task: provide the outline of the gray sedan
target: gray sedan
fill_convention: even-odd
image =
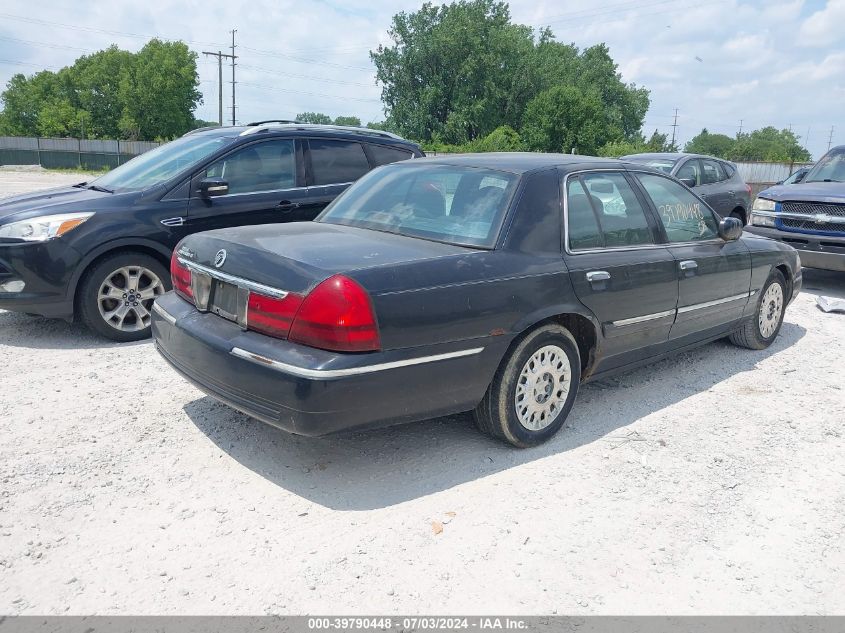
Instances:
[[[721,217],[735,217],[746,225],[751,205],[751,187],[745,183],[733,163],[717,158],[695,154],[679,153],[641,153],[622,157],[623,160],[644,164],[673,175],[695,191]]]

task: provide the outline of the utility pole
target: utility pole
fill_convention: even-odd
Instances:
[[[235,53],[236,44],[235,43],[235,35],[238,30],[234,29],[231,32],[232,36],[231,55],[227,57],[231,57],[232,77],[232,126],[236,125],[236,107],[235,84],[236,86],[235,73],[236,61],[237,57]]]
[[[676,131],[677,126],[678,108],[675,108],[674,117],[674,121],[672,125],[673,130],[672,135],[671,147],[673,148],[675,147]]]
[[[743,119],[741,119],[740,122],[738,134],[737,134],[738,136],[741,135],[742,131],[743,123]]]
[[[223,58],[232,58],[232,55],[223,54],[221,50],[216,53],[212,52],[203,51],[203,54],[215,57],[217,57],[218,63],[218,86],[219,96],[218,100],[219,104],[219,122],[220,126],[223,126],[223,74],[222,64]]]
[[[828,146],[827,148],[829,152],[832,143],[832,139],[834,131],[834,126],[832,126],[830,132]]]

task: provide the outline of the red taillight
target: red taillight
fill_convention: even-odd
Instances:
[[[374,311],[369,295],[356,281],[341,275],[335,275],[319,284],[302,302],[291,326],[288,337],[291,341],[322,349],[345,352],[355,352],[374,351],[380,349],[380,339]]]
[[[180,296],[193,303],[194,301],[192,286],[192,274],[190,270],[180,262],[175,250],[171,258],[170,270],[172,285],[174,289]]]
[[[247,325],[248,329],[278,338],[283,338],[287,336],[294,318],[303,300],[301,295],[290,293],[281,299],[271,297],[252,292],[249,296],[247,311]]]

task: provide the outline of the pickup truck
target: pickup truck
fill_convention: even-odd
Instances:
[[[800,183],[791,185],[777,185],[761,191],[753,203],[751,216],[746,231],[787,243],[798,250],[803,266],[845,272],[845,146],[838,146],[828,151],[816,164]]]

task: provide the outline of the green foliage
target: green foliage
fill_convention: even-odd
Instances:
[[[508,4],[492,0],[460,0],[440,7],[427,2],[417,12],[395,14],[389,34],[394,43],[371,52],[388,119],[396,122],[400,134],[428,143],[463,146],[505,126],[520,131],[525,140],[529,136],[522,126],[531,121],[532,149],[557,150],[573,134],[553,129],[552,113],[541,114],[540,107],[550,107],[555,113],[563,98],[568,104],[586,107],[595,120],[594,128],[573,139],[579,143],[579,152],[612,140],[626,140],[639,132],[649,102],[647,90],[624,84],[604,44],[580,51],[576,46],[557,43],[548,29],[537,33],[530,27],[511,23]],[[586,120],[587,112],[569,114],[567,121]],[[533,102],[532,115],[526,120],[528,108]],[[551,89],[570,88],[565,93]],[[553,145],[543,145],[544,139]]]
[[[810,153],[799,144],[797,135],[786,129],[778,131],[775,127],[766,127],[749,133],[738,135],[730,156],[731,160],[750,161],[776,161],[785,162],[790,161],[805,162],[811,159]]]
[[[332,118],[326,114],[314,112],[305,112],[297,115],[295,120],[303,123],[328,125],[333,123]]]
[[[600,96],[595,92],[583,92],[572,86],[556,86],[541,93],[528,104],[523,119],[523,134],[526,145],[530,150],[570,153],[595,154],[602,145],[609,141],[609,131],[605,124]]]
[[[164,42],[153,38],[136,54],[113,47],[77,59],[74,64],[57,72],[43,71],[29,77],[19,74],[12,77],[2,94],[3,112],[0,118],[0,133],[15,135],[69,136],[89,138],[123,138],[149,140],[179,136],[192,128],[194,120],[193,113],[201,98],[196,67],[196,55],[182,42]]]
[[[361,121],[359,117],[355,116],[339,116],[334,119],[334,125],[344,126],[361,127]]]
[[[799,137],[787,129],[779,130],[770,126],[748,133],[738,134],[734,139],[722,134],[710,134],[706,128],[686,144],[685,151],[693,153],[699,153],[736,161],[801,162],[811,161],[811,155],[799,142]]]
[[[641,153],[666,152],[677,152],[679,148],[668,141],[668,135],[659,133],[655,130],[652,135],[647,141],[640,135],[636,138],[631,140],[615,141],[608,142],[600,148],[597,155],[599,156],[616,158],[627,155]]]
[[[724,134],[711,134],[705,127],[698,135],[685,144],[684,152],[695,153],[713,156],[725,159],[730,159],[732,155],[735,144],[735,140]]]
[[[458,145],[439,142],[430,142],[423,145],[423,150],[443,153],[465,153],[488,152],[504,152],[525,151],[525,146],[518,132],[509,126],[501,126],[485,137],[463,144]]]

